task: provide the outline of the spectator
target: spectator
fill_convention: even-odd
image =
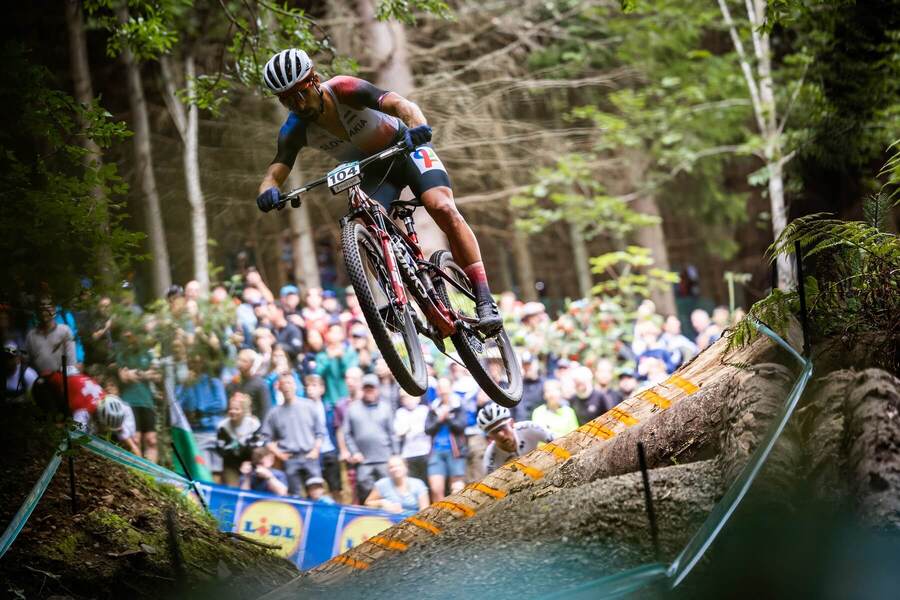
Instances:
[[[14,342],[19,349],[23,349],[25,345],[25,334],[15,326],[11,310],[9,305],[4,303],[0,303],[0,344],[5,344],[8,342]]]
[[[43,299],[38,306],[37,317],[38,325],[27,333],[24,348],[35,371],[44,376],[61,369],[63,352],[66,356],[68,365],[76,365],[76,352],[73,335],[70,329],[67,325],[57,323],[55,319],[56,307],[47,299]]]
[[[260,327],[255,330],[253,337],[255,349],[259,357],[255,371],[258,373],[270,373],[272,362],[271,360],[272,350],[276,342],[274,334],[268,329],[264,327]]]
[[[269,306],[269,314],[273,332],[277,343],[283,347],[288,354],[292,362],[297,360],[304,347],[302,330],[292,323],[288,322],[285,316],[284,310],[274,304]]]
[[[122,344],[116,355],[116,363],[121,397],[131,408],[134,414],[137,432],[135,440],[143,457],[152,462],[158,461],[156,412],[153,393],[148,383],[161,381],[161,373],[152,367],[152,359],[150,353],[144,349],[144,345],[132,331],[125,329],[121,331]]]
[[[353,326],[350,335],[351,345],[357,354],[359,367],[366,373],[370,373],[374,372],[376,359],[379,355],[374,346],[374,341],[371,337],[366,326],[362,323]]]
[[[329,325],[335,323],[340,323],[341,308],[335,292],[329,289],[327,289],[322,292],[322,308],[325,312],[328,318]]]
[[[242,297],[242,303],[236,308],[236,317],[237,325],[243,334],[245,347],[249,347],[253,345],[253,335],[258,325],[258,319],[255,313],[255,308],[261,305],[262,301],[261,293],[255,288],[251,287],[247,287],[243,290]]]
[[[543,403],[543,398],[544,378],[540,372],[541,366],[536,356],[529,352],[525,351],[519,355],[522,361],[523,375],[523,390],[522,399],[515,409],[515,420],[520,421],[527,420],[536,408]]]
[[[302,317],[299,313],[299,291],[296,285],[289,284],[282,287],[279,293],[281,306],[288,320],[301,329],[305,329],[305,325],[303,321]]]
[[[631,396],[637,387],[637,379],[634,373],[630,371],[623,371],[619,376],[618,391],[622,398],[626,399]]]
[[[343,426],[349,406],[354,402],[361,401],[362,395],[362,385],[363,371],[357,367],[352,367],[346,371],[345,379],[348,395],[337,402],[334,408],[334,415],[333,424],[336,443],[340,461],[347,466],[346,472],[349,486],[348,491],[350,498],[346,499],[348,503],[361,502],[358,498],[354,498],[356,491],[356,467],[350,460],[351,454],[347,446]]]
[[[325,386],[324,403],[329,406],[334,406],[339,399],[347,395],[347,391],[344,379],[348,368],[357,366],[357,356],[355,351],[346,344],[344,328],[339,323],[329,326],[325,336],[325,349],[316,356],[316,373],[324,378]]]
[[[465,433],[467,421],[466,412],[459,399],[452,391],[452,385],[448,379],[443,378],[438,381],[437,391],[438,397],[432,402],[426,422],[425,431],[432,439],[432,448],[428,467],[429,485],[433,501],[444,499],[446,486],[449,479],[451,494],[461,490],[464,484],[466,464],[466,438]]]
[[[324,340],[322,334],[316,329],[306,330],[306,343],[304,348],[304,352],[298,361],[297,368],[304,377],[309,374],[316,373],[316,369],[317,365],[316,358],[319,353],[323,351],[324,345]]]
[[[559,380],[547,380],[544,387],[544,404],[535,409],[532,416],[532,421],[544,427],[556,437],[561,437],[579,427],[577,417],[572,407],[563,405],[562,389]]]
[[[185,299],[189,302],[198,302],[201,298],[202,289],[200,283],[194,279],[185,284],[184,291]]]
[[[607,360],[603,360],[598,363],[597,372],[601,374],[606,383],[606,390],[594,385],[594,375],[588,367],[578,367],[573,374],[574,378],[575,394],[568,399],[568,404],[574,409],[578,423],[587,423],[605,412],[617,404],[621,400],[614,391],[607,389],[612,377],[612,364]]]
[[[544,427],[536,423],[528,421],[518,422],[514,421],[509,410],[494,403],[490,403],[479,411],[478,420],[479,427],[484,431],[489,441],[483,460],[485,472],[491,473],[514,458],[527,454],[543,443],[548,443],[554,439],[554,435]]]
[[[574,393],[574,380],[573,376],[574,368],[578,365],[566,358],[560,358],[556,363],[554,379],[559,383],[561,390],[562,398],[571,397]]]
[[[387,463],[388,475],[375,482],[374,488],[366,498],[365,505],[374,508],[379,508],[388,512],[397,513],[422,510],[428,506],[428,489],[423,481],[417,478],[409,477],[406,464],[403,458],[398,456],[391,456]]]
[[[425,425],[429,409],[421,403],[420,398],[401,391],[400,396],[401,405],[395,413],[394,422],[394,429],[401,447],[401,455],[404,460],[412,477],[423,481],[427,480],[429,455],[431,450],[431,438],[425,431]]]
[[[251,414],[261,422],[263,422],[273,403],[270,394],[270,390],[266,383],[255,371],[259,361],[259,355],[252,349],[243,349],[238,353],[237,360],[238,372],[229,384],[228,393],[232,396],[236,393],[244,394],[249,397]]]
[[[310,477],[305,483],[307,494],[309,500],[316,503],[334,505],[335,503],[334,499],[327,494],[326,494],[324,486],[326,480],[321,477]]]
[[[466,458],[466,467],[465,482],[471,482],[480,481],[485,475],[483,464],[483,458],[487,443],[484,432],[477,424],[477,416],[479,411],[491,401],[485,392],[479,388],[474,398],[470,397],[462,400],[467,412],[467,425],[465,430],[467,451]]]
[[[253,287],[259,290],[263,299],[268,304],[274,303],[275,299],[271,291],[265,284],[256,268],[251,266],[249,267],[245,276],[246,285]]]
[[[310,330],[315,329],[324,335],[329,324],[329,320],[328,315],[322,307],[322,289],[317,287],[312,287],[307,290],[305,301],[305,305],[301,312],[304,322],[306,330]]]
[[[332,494],[340,494],[342,490],[341,473],[341,467],[336,444],[334,425],[334,407],[326,407],[322,399],[324,392],[324,381],[319,375],[311,374],[305,377],[306,396],[315,403],[325,424],[326,434],[323,439],[320,454],[320,461],[322,476]]]
[[[189,358],[190,375],[188,381],[176,388],[176,397],[190,424],[199,449],[202,453],[205,463],[212,473],[216,482],[221,482],[223,463],[222,455],[218,452],[217,437],[217,429],[228,407],[224,385],[220,379],[204,372],[206,366],[202,355],[192,354]]]
[[[231,486],[240,486],[240,468],[242,463],[250,459],[251,443],[255,433],[259,430],[261,424],[258,418],[251,414],[250,409],[252,400],[248,394],[238,391],[232,393],[228,403],[227,418],[221,420],[217,427],[217,448],[222,458],[222,483]]]
[[[705,334],[711,323],[709,315],[705,310],[699,308],[692,311],[690,317],[691,325],[696,333],[695,342],[700,350],[704,349],[708,343],[708,338]]]
[[[602,403],[601,414],[616,406],[623,400],[623,396],[618,390],[611,387],[614,375],[614,368],[612,362],[607,359],[602,359],[598,361],[594,371],[594,381],[595,389],[602,397]]]
[[[38,376],[37,372],[23,362],[16,341],[9,340],[4,343],[2,350],[2,363],[5,386],[2,399],[2,404],[23,403],[30,399],[33,385]]]
[[[400,388],[385,360],[379,357],[376,361],[374,372],[378,379],[379,383],[381,397],[394,409],[399,405],[399,394]]]
[[[685,336],[681,334],[681,323],[677,316],[671,315],[666,318],[663,328],[663,332],[659,339],[660,346],[668,352],[671,356],[676,368],[690,361],[698,352],[697,345]]]
[[[319,461],[320,451],[326,434],[324,420],[315,402],[309,399],[298,397],[296,383],[293,372],[286,372],[279,375],[278,386],[284,398],[284,403],[270,411],[262,425],[261,433],[269,441],[267,446],[284,465],[290,493],[298,496],[309,477],[321,477],[321,469]]]
[[[347,307],[346,312],[348,316],[344,318],[349,322],[365,322],[364,316],[361,309],[355,290],[352,286],[348,286],[345,290],[345,302]]]
[[[390,456],[398,453],[398,446],[393,427],[393,409],[380,398],[377,376],[367,375],[362,378],[362,401],[350,403],[342,426],[347,447],[350,454],[348,462],[357,466],[356,481],[357,497],[362,500],[366,499],[377,480],[388,475],[387,468],[387,461]]]
[[[275,454],[268,446],[254,448],[251,453],[251,461],[242,463],[241,470],[241,478],[240,489],[269,493],[278,496],[287,496],[289,490],[287,477],[284,471],[274,468]]]

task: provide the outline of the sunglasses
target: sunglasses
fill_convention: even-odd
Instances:
[[[314,81],[312,77],[303,82],[299,83],[289,90],[275,94],[280,100],[288,100],[297,95],[302,93],[308,89],[313,85]]]

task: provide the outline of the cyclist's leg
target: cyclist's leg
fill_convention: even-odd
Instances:
[[[488,333],[496,332],[501,327],[502,323],[493,301],[478,242],[472,230],[458,209],[455,202],[449,176],[437,154],[430,146],[423,146],[407,156],[406,169],[409,184],[413,192],[420,200],[432,218],[447,237],[454,260],[463,268],[473,285],[477,302],[478,315],[481,320],[481,327]]]

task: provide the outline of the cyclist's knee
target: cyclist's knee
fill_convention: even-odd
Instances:
[[[451,192],[446,188],[435,188],[423,194],[423,201],[429,213],[436,222],[440,225],[451,225],[465,221],[458,209],[455,203]]]

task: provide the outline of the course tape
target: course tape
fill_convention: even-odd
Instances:
[[[1,559],[17,537],[40,500],[56,472],[61,461],[60,453],[65,447],[65,442],[60,444],[59,451],[55,452],[27,497],[0,538],[0,557]]]
[[[813,372],[813,362],[804,357],[767,326],[751,317],[751,324],[761,333],[767,336],[784,349],[803,366],[802,370],[775,421],[738,476],[698,530],[669,567],[656,563],[645,564],[627,571],[587,582],[579,586],[545,596],[541,600],[573,597],[576,593],[590,591],[591,598],[615,598],[642,588],[655,582],[667,580],[669,589],[673,589],[685,579],[723,529],[751,487],[792,415]]]
[[[157,464],[135,455],[114,444],[96,436],[83,433],[72,440],[82,444],[84,448],[98,455],[118,463],[138,470],[162,480],[169,481],[185,486],[189,486],[191,482],[185,477]]]

